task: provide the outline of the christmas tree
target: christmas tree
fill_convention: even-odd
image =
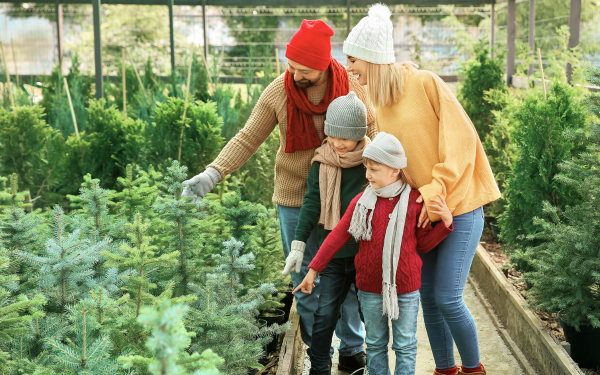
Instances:
[[[289,323],[283,326],[274,325],[270,327],[257,327],[256,320],[259,312],[258,308],[264,301],[264,296],[273,294],[276,290],[272,284],[262,284],[256,288],[248,289],[241,283],[242,276],[254,269],[254,255],[250,253],[242,254],[244,244],[233,238],[223,243],[222,253],[213,256],[217,264],[212,273],[206,275],[206,282],[202,285],[191,285],[192,289],[196,291],[198,298],[192,305],[190,320],[190,325],[196,328],[197,338],[192,346],[193,350],[202,351],[208,349],[212,349],[225,360],[222,369],[224,373],[235,375],[246,375],[248,367],[257,368],[263,368],[257,361],[264,356],[264,346],[271,341],[273,336],[278,334],[289,328]]]
[[[532,287],[528,291],[528,301],[535,309],[552,313],[558,313],[570,326],[590,325],[600,329],[600,262],[600,158],[600,125],[596,122],[591,127],[591,132],[587,137],[583,130],[566,132],[568,137],[587,144],[587,150],[571,160],[565,162],[560,165],[561,173],[557,175],[556,180],[576,192],[581,198],[581,202],[567,207],[563,210],[549,202],[544,202],[544,212],[546,219],[536,218],[535,222],[540,229],[540,233],[530,236],[530,240],[538,240],[540,244],[519,255],[523,257],[533,265],[534,271],[524,275]],[[590,111],[598,121],[600,96],[593,94],[587,98],[586,103]],[[595,83],[600,83],[600,70],[591,69],[587,71],[588,81]]]
[[[179,161],[174,161],[168,169],[165,181],[168,186],[168,196],[158,198],[153,208],[166,223],[163,233],[168,234],[167,242],[162,250],[163,253],[179,252],[179,267],[175,270],[167,270],[166,279],[174,281],[176,285],[175,290],[176,295],[186,295],[188,291],[188,283],[192,281],[192,276],[198,272],[194,262],[197,258],[198,240],[200,233],[198,223],[206,216],[203,210],[207,204],[203,203],[199,204],[190,202],[194,197],[180,197],[184,187],[183,181],[187,179],[187,167],[179,165]]]
[[[107,248],[111,241],[106,239],[94,244],[82,236],[79,230],[69,233],[65,229],[67,223],[63,209],[56,205],[53,211],[53,222],[54,236],[46,242],[45,250],[42,255],[38,255],[23,251],[16,251],[15,254],[31,264],[40,267],[38,278],[39,288],[49,297],[51,302],[57,305],[60,309],[64,309],[68,304],[78,301],[89,291],[89,283],[94,277],[93,265],[98,261],[101,252]]]
[[[123,190],[115,194],[117,210],[129,220],[131,220],[136,212],[145,212],[150,211],[151,205],[158,194],[159,190],[157,185],[150,186],[149,175],[142,175],[134,180],[133,173],[133,166],[129,163],[126,168],[126,177],[118,177],[117,179]]]

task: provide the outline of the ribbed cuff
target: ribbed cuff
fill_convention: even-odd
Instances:
[[[316,256],[311,262],[308,267],[308,268],[316,270],[317,272],[321,272],[327,265],[327,263],[321,262],[318,261]]]
[[[397,157],[390,154],[384,151],[372,143],[367,146],[363,152],[363,157],[385,165],[391,168],[397,169],[401,169],[406,168],[407,164],[407,157]]]
[[[366,48],[344,40],[343,49],[343,53],[350,56],[375,64],[390,64],[396,62],[394,51],[383,52],[372,50]]]
[[[222,177],[219,171],[216,169],[212,167],[208,167],[205,171],[206,174],[209,175],[209,176],[215,185],[221,181],[222,179]]]
[[[358,141],[362,140],[365,136],[367,131],[367,126],[363,127],[350,127],[333,125],[326,120],[323,125],[325,125],[324,130],[325,135],[333,137],[351,140]]]

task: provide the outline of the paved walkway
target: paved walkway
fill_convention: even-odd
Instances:
[[[464,299],[476,321],[480,343],[481,359],[487,369],[488,375],[522,375],[523,373],[519,365],[500,336],[483,306],[475,294],[470,284],[467,282]],[[421,309],[419,312],[417,335],[418,345],[416,375],[432,375],[435,366],[424,324]],[[337,349],[333,359],[333,366],[332,375],[345,375],[349,373],[337,370]],[[392,375],[395,362],[395,354],[391,349],[391,341],[390,343],[390,367],[392,370]],[[304,375],[309,374],[310,361],[306,358]],[[460,364],[460,356],[455,346],[455,355],[457,363]],[[334,347],[337,347],[339,340],[334,336]]]

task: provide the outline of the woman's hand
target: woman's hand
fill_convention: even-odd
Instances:
[[[423,205],[422,208],[419,218],[417,227],[425,228],[430,221],[428,217],[426,205]],[[416,202],[421,204],[424,200],[422,195],[421,195],[417,198]]]
[[[317,273],[317,271],[313,269],[310,269],[303,281],[296,287],[292,293],[293,294],[300,290],[304,293],[310,294],[312,293],[312,289],[315,288],[314,281],[316,277]]]
[[[439,215],[447,227],[450,227],[453,221],[452,215],[445,201],[445,198],[441,194],[437,194],[440,199],[431,199],[431,202],[434,202],[438,204],[430,204],[429,206],[431,211],[429,212]]]

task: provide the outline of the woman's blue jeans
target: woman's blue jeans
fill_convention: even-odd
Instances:
[[[422,271],[421,301],[425,325],[437,369],[447,369],[455,366],[453,343],[455,342],[462,361],[462,365],[466,368],[474,368],[480,365],[480,357],[478,339],[476,326],[473,318],[463,299],[463,293],[473,258],[480,240],[484,223],[483,208],[480,207],[468,213],[454,217],[454,229],[438,246],[427,253],[419,253],[423,262]]]
[[[389,319],[387,315],[382,315],[383,307],[382,294],[366,292],[359,290],[358,294],[363,315],[365,320],[367,364],[369,375],[390,375],[388,352],[389,336]],[[419,305],[419,291],[409,293],[398,295],[399,311],[399,318],[392,321],[393,342],[392,347],[396,355],[396,361],[394,375],[415,375],[417,344],[416,334]]]
[[[340,341],[339,354],[343,356],[351,356],[364,350],[364,332],[360,318],[358,301],[354,285],[352,285],[341,307],[340,316],[336,326],[335,332]],[[315,281],[316,288],[313,289],[312,294],[306,294],[299,291],[295,294],[297,310],[300,316],[300,327],[302,340],[308,347],[312,347],[314,315],[319,305],[320,290],[319,277]],[[300,208],[286,207],[277,205],[284,255],[289,256],[291,243],[294,239]],[[308,266],[318,251],[319,247],[316,226],[307,241],[300,274],[294,272],[290,273],[294,287],[301,283],[308,271]],[[329,353],[333,354],[333,347]]]

